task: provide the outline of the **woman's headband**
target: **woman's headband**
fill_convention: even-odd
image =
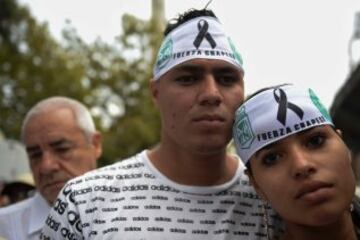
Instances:
[[[225,33],[222,26],[215,17],[198,17],[188,21],[171,31],[163,41],[158,53],[153,72],[154,80],[158,80],[159,78],[177,65],[189,60],[198,58],[207,59],[216,59],[223,60],[232,64],[242,70],[242,57],[237,51],[231,40]]]
[[[319,99],[311,89],[300,88],[292,85],[286,85],[276,88],[268,89],[254,96],[248,100],[241,106],[237,110],[235,116],[235,122],[233,128],[233,135],[237,152],[241,159],[246,164],[254,153],[271,143],[278,141],[288,136],[313,127],[323,125],[333,125],[331,118],[327,110],[321,103]]]

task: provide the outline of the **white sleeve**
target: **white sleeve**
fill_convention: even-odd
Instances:
[[[82,232],[82,225],[78,209],[74,198],[75,194],[71,182],[64,186],[59,195],[47,218],[44,226],[40,235],[40,239],[45,240],[57,240],[64,239],[77,240],[84,239]]]

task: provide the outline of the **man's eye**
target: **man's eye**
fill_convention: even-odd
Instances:
[[[189,85],[195,82],[196,82],[197,78],[196,76],[192,75],[182,75],[184,76],[180,76],[176,78],[175,79],[176,82],[182,85]]]
[[[55,149],[56,152],[60,154],[63,154],[68,152],[72,149],[69,147],[59,147]]]
[[[217,80],[221,85],[226,86],[230,86],[237,82],[238,80],[238,78],[236,76],[232,75],[221,75],[217,77]]]
[[[41,159],[42,155],[42,152],[32,152],[34,153],[30,153],[28,154],[30,159],[32,160],[36,160]]]

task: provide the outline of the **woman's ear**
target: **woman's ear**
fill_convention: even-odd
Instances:
[[[340,137],[346,146],[348,151],[348,155],[350,160],[350,162],[352,162],[353,156],[353,155],[349,147],[347,147],[347,145],[344,141],[342,133],[343,132],[339,129],[334,130],[336,131],[336,132]]]
[[[341,138],[342,136],[342,131],[340,129],[336,129],[336,131]]]

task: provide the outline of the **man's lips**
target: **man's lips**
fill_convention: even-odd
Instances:
[[[297,192],[295,196],[296,200],[297,199],[301,198],[308,194],[315,192],[321,189],[329,188],[333,187],[333,184],[329,183],[322,182],[318,181],[313,181],[311,182],[310,182],[303,184]]]
[[[210,122],[216,121],[220,122],[224,122],[225,120],[226,119],[221,116],[217,115],[203,115],[196,117],[192,120],[195,122],[207,121]]]
[[[44,183],[43,188],[47,188],[52,187],[59,185],[64,185],[65,183],[65,181],[59,180],[60,181],[55,181],[48,183],[45,184]]]

